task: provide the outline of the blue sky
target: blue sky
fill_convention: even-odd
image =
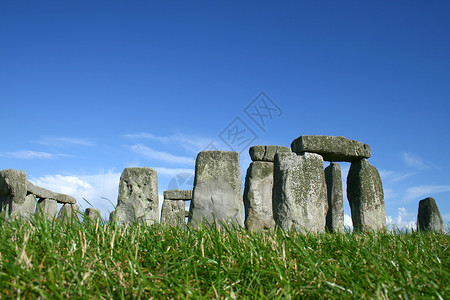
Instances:
[[[369,144],[372,150],[370,161],[382,174],[389,223],[403,227],[412,225],[416,220],[418,201],[428,196],[434,196],[447,225],[450,221],[450,132],[450,1],[284,1],[229,1],[225,2],[199,1],[5,1],[0,2],[0,96],[2,125],[0,151],[0,169],[14,168],[26,171],[28,178],[39,185],[76,196],[83,208],[88,206],[83,197],[107,214],[113,207],[104,197],[116,204],[119,176],[125,167],[146,166],[158,170],[159,193],[173,186],[175,176],[180,188],[189,188],[188,174],[193,174],[196,153],[209,147],[240,152],[243,179],[250,161],[247,144],[271,144],[288,146],[298,136],[307,134],[340,135]],[[345,173],[350,165],[341,163]],[[240,136],[228,135],[235,130]],[[253,114],[258,106],[260,116]]]

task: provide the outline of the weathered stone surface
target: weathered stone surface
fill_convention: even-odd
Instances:
[[[81,213],[78,205],[76,204],[64,204],[61,208],[56,220],[58,221],[65,222],[76,221],[80,221],[80,215]]]
[[[446,233],[445,226],[437,205],[434,198],[429,197],[420,201],[419,204],[417,220],[417,231],[430,231],[442,233]]]
[[[28,181],[27,182],[27,193],[30,194],[34,194],[37,198],[46,199],[53,199],[57,201],[59,203],[66,203],[73,204],[77,203],[76,199],[74,197],[64,194],[60,193],[56,193],[41,187],[35,185]]]
[[[23,204],[13,204],[11,207],[10,218],[14,219],[15,218],[20,218],[31,219],[34,215],[35,211],[36,203],[35,197],[32,195],[27,195]]]
[[[89,207],[91,208],[86,208],[84,216],[85,217],[84,221],[89,220],[95,221],[102,218],[101,217],[100,210],[95,208]]]
[[[325,230],[326,213],[328,208],[327,199],[327,193],[322,156],[312,153],[306,153],[298,156],[294,153],[280,153],[275,156],[274,169],[274,183],[273,208],[274,218],[277,224],[286,230],[297,230],[303,232],[321,232]]]
[[[35,216],[40,217],[44,217],[51,220],[56,217],[57,211],[57,204],[56,200],[50,199],[40,199],[37,204],[36,207]]]
[[[386,219],[383,189],[381,179],[378,170],[369,163],[367,159],[363,159],[352,162],[347,178],[347,195],[350,205],[354,229],[359,230],[377,230],[386,227]]]
[[[364,158],[369,158],[371,155],[371,151],[369,146],[358,141],[350,140],[342,136],[334,136],[312,135],[305,135],[298,138],[292,142],[291,147],[293,152],[300,154],[307,152],[316,153],[322,155],[323,159],[327,161],[345,161],[350,162]]]
[[[181,226],[181,227],[185,226],[185,214],[186,216],[185,208],[185,204],[184,200],[176,200],[164,199],[161,212],[161,223],[173,226]]]
[[[338,231],[343,232],[344,230],[344,215],[343,192],[342,181],[341,168],[338,163],[332,162],[329,166],[325,168],[325,176],[327,187],[328,206],[328,210],[326,218],[326,227],[330,232],[334,232]]]
[[[114,215],[115,221],[119,224],[123,224],[137,222],[143,224],[150,225],[159,221],[159,203],[158,192],[157,173],[154,169],[143,167],[145,168],[125,168],[120,178],[118,202]]]
[[[176,189],[178,190],[168,190],[164,191],[164,199],[179,200],[191,200],[192,198],[192,190],[180,190]]]
[[[22,207],[25,202],[26,198],[26,175],[24,171],[19,171],[11,169],[8,169],[0,171],[0,212],[5,218],[9,218],[12,212],[21,215],[18,212]]]
[[[291,149],[288,147],[272,145],[263,146],[261,145],[258,145],[250,147],[249,152],[252,161],[261,161],[274,162],[274,158],[277,153],[287,152],[291,152]]]
[[[219,223],[221,222],[243,226],[243,208],[242,187],[239,160],[239,155],[237,152],[223,151],[203,151],[198,154],[196,161],[195,178],[193,194],[193,198],[190,205],[189,225],[195,228],[203,223],[208,224],[212,224],[214,220]]]
[[[273,229],[275,226],[275,222],[273,216],[272,202],[273,176],[274,165],[272,162],[256,161],[251,163],[247,171],[245,183],[244,194],[245,218],[245,222],[246,228],[250,230]]]

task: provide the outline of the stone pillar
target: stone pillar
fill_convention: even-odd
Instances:
[[[325,229],[326,213],[328,208],[327,199],[327,192],[322,158],[319,154],[307,153],[298,156],[294,153],[280,153],[275,156],[274,171],[274,180],[273,211],[275,220],[277,224],[286,230],[297,230],[303,232],[323,232]]]
[[[192,190],[169,190],[164,192],[164,201],[162,206],[161,217],[161,223],[173,226],[179,226],[184,227],[185,225],[186,210],[185,207],[185,201],[189,201],[192,200]]]
[[[56,217],[57,211],[57,201],[52,199],[40,199],[37,204],[36,209],[35,216],[38,217],[44,217],[50,220],[51,220]]]
[[[246,175],[244,192],[245,220],[246,229],[252,230],[271,229],[275,228],[275,222],[273,217],[272,200],[273,180],[274,158],[277,153],[286,152],[291,152],[290,147],[275,146],[271,145],[265,146],[257,146],[250,147],[249,151],[252,162],[249,167]]]
[[[101,218],[100,210],[95,208],[91,208],[93,207],[89,208],[86,208],[84,216],[84,221],[88,220],[91,221],[96,221]]]
[[[118,204],[115,211],[111,216],[114,218],[110,221],[116,222],[119,224],[127,224],[137,222],[141,224],[151,225],[159,221],[159,203],[158,192],[157,173],[154,169],[143,167],[145,168],[125,168],[121,176],[119,186]]]
[[[429,197],[424,199],[419,202],[418,214],[417,219],[417,231],[429,231],[442,233],[446,233],[445,226],[437,205],[434,199]]]
[[[27,205],[30,206],[26,203],[27,189],[27,182],[26,175],[24,171],[19,171],[10,169],[0,171],[0,213],[7,219],[11,217],[27,215],[28,217],[29,211],[23,212],[24,204],[26,209]]]
[[[198,154],[196,161],[195,178],[193,196],[190,206],[190,210],[188,224],[195,228],[201,224],[207,225],[216,222],[220,224],[221,222],[232,224],[239,226],[243,226],[243,207],[242,186],[239,161],[239,155],[237,152],[223,151],[203,151]]]
[[[367,159],[361,159],[352,162],[347,179],[347,195],[351,210],[353,224],[354,230],[378,230],[386,227],[386,220],[383,189],[381,179],[381,178],[377,169],[369,163]]]
[[[328,211],[326,217],[326,228],[331,232],[339,231],[342,232],[344,231],[344,212],[343,195],[342,180],[341,169],[340,164],[332,162],[325,170],[325,176],[327,187],[328,207]]]
[[[69,222],[73,220],[80,222],[80,210],[78,205],[76,204],[69,204],[65,203],[62,207],[60,211],[56,220],[58,221],[65,222]]]

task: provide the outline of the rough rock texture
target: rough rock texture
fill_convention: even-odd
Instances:
[[[369,163],[367,159],[363,159],[352,162],[347,179],[347,195],[350,205],[354,229],[359,230],[377,230],[386,227],[386,219],[383,189],[381,179],[378,170]]]
[[[277,224],[286,230],[298,230],[304,232],[321,232],[325,230],[326,213],[328,208],[327,201],[327,193],[322,158],[319,154],[307,153],[299,156],[294,153],[280,153],[275,156],[274,171],[274,184],[273,207],[274,218]]]
[[[0,211],[2,215],[6,218],[10,217],[13,212],[15,216],[16,215],[21,215],[20,210],[23,206],[25,204],[27,192],[26,189],[26,175],[24,171],[20,171],[9,169],[0,171]]]
[[[80,210],[78,205],[76,204],[64,204],[61,208],[56,220],[58,221],[65,222],[69,222],[73,220],[76,221],[80,221]]]
[[[429,197],[424,199],[419,202],[418,214],[417,219],[417,231],[431,231],[435,232],[446,233],[445,226],[437,205],[434,198]]]
[[[273,216],[272,202],[273,176],[274,164],[270,162],[260,161],[256,161],[251,163],[247,171],[245,182],[244,195],[243,199],[245,208],[245,222],[246,228],[250,230],[271,229],[275,228],[275,222]]]
[[[99,209],[94,208],[90,207],[92,208],[87,208],[85,211],[84,217],[85,217],[84,221],[89,220],[95,221],[99,219],[101,219],[101,214]]]
[[[119,189],[118,204],[116,208],[114,216],[115,220],[113,220],[119,224],[123,224],[137,222],[149,225],[159,221],[159,206],[158,191],[157,174],[155,170],[146,167],[144,168],[125,168],[120,178]]]
[[[214,220],[220,224],[220,222],[228,223],[243,226],[243,208],[242,187],[239,160],[239,155],[237,152],[223,151],[202,151],[197,155],[196,164],[193,197],[190,206],[190,212],[188,224],[195,228],[202,223],[208,224],[212,224]]]
[[[178,190],[168,190],[164,191],[164,199],[179,200],[191,200],[192,198],[192,190],[180,190],[176,189]]]
[[[56,200],[50,199],[40,199],[37,204],[36,207],[35,216],[40,217],[44,217],[51,220],[56,216],[57,212],[57,204]]]
[[[327,161],[346,161],[350,162],[364,158],[369,158],[371,155],[371,151],[369,146],[358,141],[350,140],[342,136],[334,136],[312,135],[305,135],[298,138],[292,142],[291,147],[293,152],[300,154],[307,152],[322,154],[323,159]]]
[[[15,218],[24,218],[29,219],[33,217],[35,212],[36,204],[36,200],[34,196],[32,195],[27,195],[23,204],[15,204],[11,206],[10,218],[14,219]]]
[[[344,232],[344,215],[343,192],[342,181],[341,168],[339,164],[332,162],[325,170],[325,177],[327,186],[328,206],[328,210],[326,218],[326,227],[330,232],[337,231]]]
[[[161,212],[161,223],[164,224],[174,226],[181,226],[181,227],[185,226],[185,218],[186,214],[185,209],[185,204],[184,200],[176,200],[164,199]]]
[[[51,199],[55,200],[59,203],[65,203],[74,204],[77,202],[75,198],[71,196],[64,194],[59,193],[55,193],[51,191],[41,187],[35,185],[28,181],[27,182],[27,193],[30,194],[34,194],[37,198],[44,199]]]
[[[274,162],[274,158],[277,153],[287,152],[291,152],[291,149],[288,147],[272,145],[263,146],[261,145],[257,145],[249,148],[249,153],[252,160],[253,161],[261,161]]]

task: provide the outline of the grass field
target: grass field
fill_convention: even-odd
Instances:
[[[243,229],[210,229],[186,230],[158,225],[147,227],[137,225],[120,227],[97,223],[82,224],[75,222],[68,224],[43,220],[25,221],[0,221],[0,286],[1,298],[142,298],[218,298],[222,299],[297,298],[400,298],[404,299],[421,298],[450,299],[450,273],[449,236],[429,233],[359,233],[304,235],[292,232],[248,232]]]

